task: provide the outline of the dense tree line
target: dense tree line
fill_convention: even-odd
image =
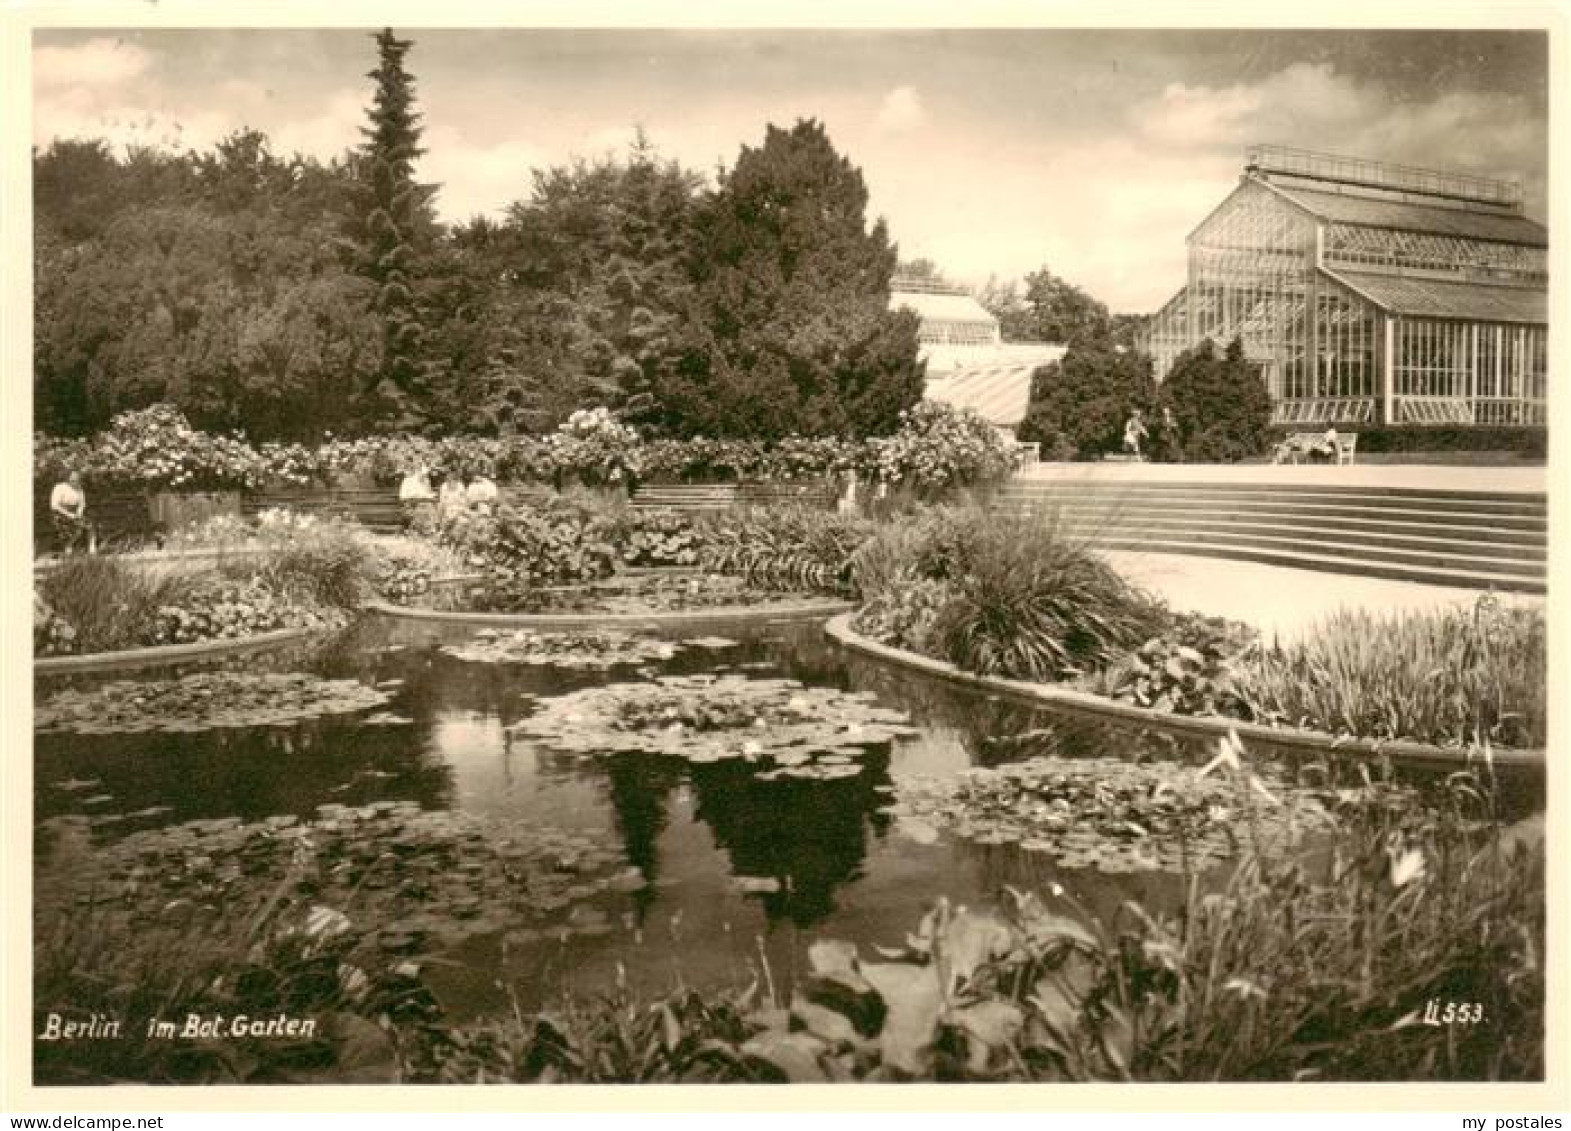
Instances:
[[[435,187],[415,182],[421,135],[407,41],[385,31],[376,37],[377,61],[362,143],[332,162],[277,154],[258,131],[239,130],[207,152],[178,154],[145,148],[118,155],[103,141],[57,141],[35,155],[35,417],[39,428],[67,435],[98,431],[118,412],[167,401],[207,430],[244,429],[252,439],[313,439],[326,431],[531,432],[550,430],[575,409],[602,405],[668,435],[868,435],[891,431],[899,412],[921,397],[915,316],[886,309],[896,252],[882,221],[868,224],[866,184],[816,121],[768,128],[761,146],[745,148],[715,185],[655,153],[641,136],[624,156],[539,170],[502,218],[445,227],[434,218]]]

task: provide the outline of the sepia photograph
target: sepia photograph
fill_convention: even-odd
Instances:
[[[1550,668],[1551,372],[1566,363],[1550,300],[1552,22],[1388,27],[431,27],[394,9],[337,27],[42,23],[24,30],[29,136],[7,139],[25,191],[31,281],[7,296],[31,342],[31,652],[27,795],[7,804],[26,832],[26,981],[4,1021],[33,1103],[128,1084],[168,1091],[360,1085],[1113,1085],[1552,1084],[1549,987],[1565,985],[1552,925]]]

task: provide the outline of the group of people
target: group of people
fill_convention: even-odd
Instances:
[[[1142,444],[1151,434],[1140,409],[1134,409],[1126,420],[1123,435],[1123,451],[1139,462],[1147,458]],[[1158,458],[1174,458],[1171,454],[1177,443],[1177,424],[1169,407],[1163,405],[1160,429],[1161,448],[1170,453],[1165,456],[1158,452]]]
[[[495,481],[483,474],[466,475],[456,472],[443,476],[435,474],[429,466],[421,465],[409,470],[400,484],[398,498],[408,521],[422,509],[433,508],[440,519],[466,510],[494,508],[499,498],[499,490]]]

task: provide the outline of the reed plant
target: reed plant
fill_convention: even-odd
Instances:
[[[80,555],[64,558],[37,582],[38,594],[51,611],[74,630],[74,650],[85,653],[130,649],[156,642],[161,607],[179,603],[191,584],[186,575],[141,569],[109,556]]]
[[[1462,747],[1486,739],[1498,746],[1541,747],[1547,739],[1547,642],[1544,612],[1533,608],[1503,608],[1487,596],[1468,608],[1386,614],[1344,610],[1334,614],[1290,642],[1266,646],[1245,657],[1236,674],[1239,690],[1262,717],[1332,733],[1382,739],[1406,739]]]

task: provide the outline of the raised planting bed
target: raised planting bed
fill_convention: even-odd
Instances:
[[[1381,740],[1343,736],[1286,726],[1280,727],[1213,716],[1184,715],[1115,700],[1063,685],[979,676],[962,670],[953,664],[883,644],[853,629],[851,613],[835,615],[824,627],[831,638],[852,650],[903,667],[1016,700],[1131,721],[1174,731],[1216,735],[1234,733],[1248,740],[1335,757],[1369,761],[1388,758],[1414,768],[1453,770],[1475,766],[1483,760],[1471,751],[1402,740]],[[1487,754],[1492,769],[1542,773],[1545,767],[1544,749],[1494,749]]]

